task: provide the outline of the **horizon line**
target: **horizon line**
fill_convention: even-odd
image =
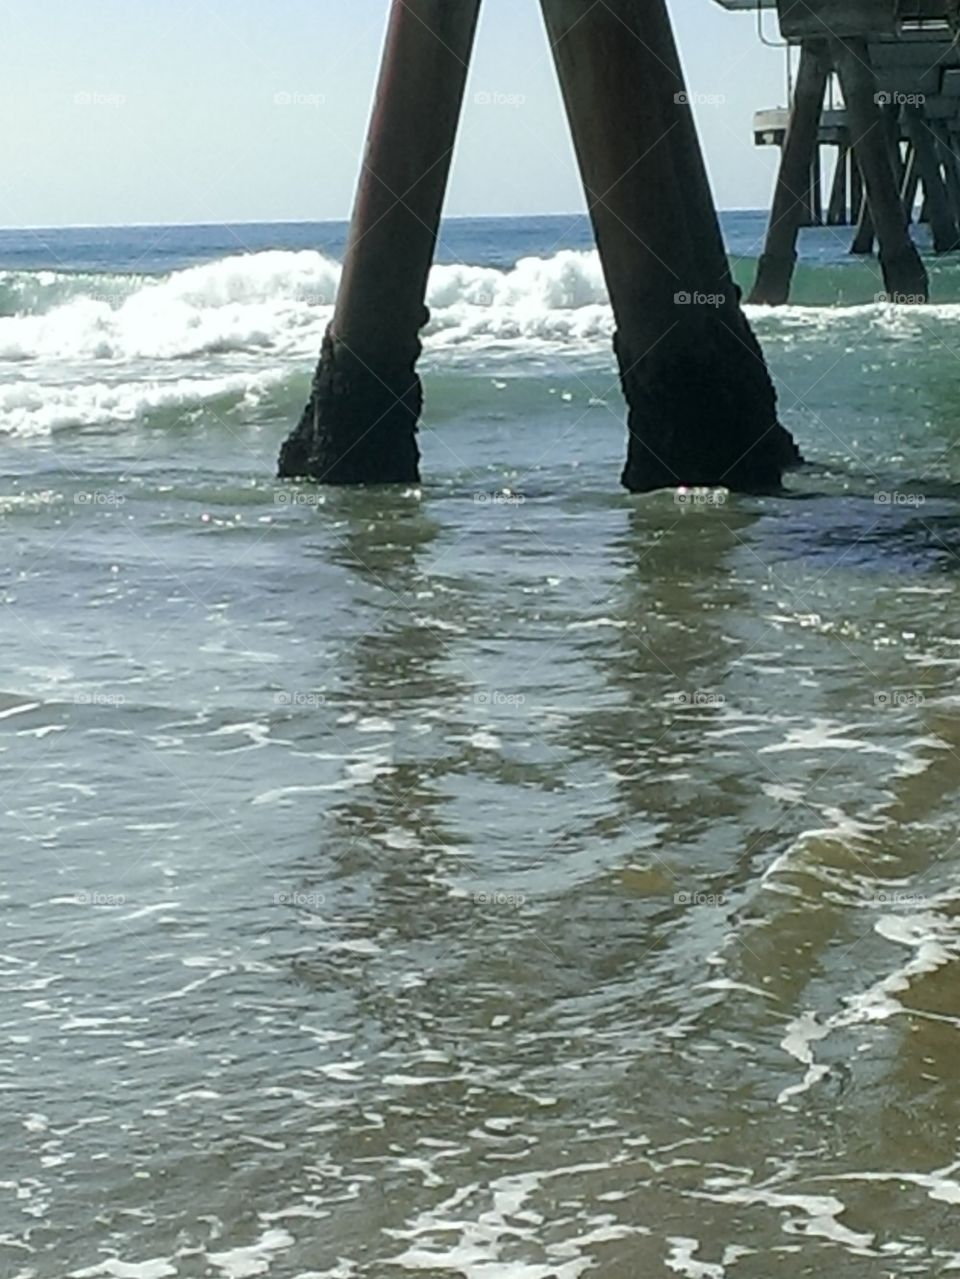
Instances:
[[[303,226],[342,225],[349,226],[351,219],[346,217],[311,219],[296,218],[264,219],[249,219],[245,218],[202,221],[170,222],[166,221],[98,222],[63,223],[59,224],[41,223],[0,225],[0,233],[24,231],[97,230],[118,230],[168,228],[252,226]],[[515,221],[549,218],[590,218],[586,210],[572,212],[553,212],[506,214],[456,214],[444,216],[441,222],[511,220]],[[765,213],[769,210],[752,206],[733,206],[717,209],[717,214],[754,212]]]

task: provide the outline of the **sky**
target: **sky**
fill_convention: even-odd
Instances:
[[[65,0],[5,0],[2,93],[5,103],[0,139],[0,226],[327,220],[349,215],[382,43],[389,0]],[[485,0],[447,207],[452,216],[573,212],[585,207],[537,0]],[[713,0],[669,0],[718,206],[755,209],[769,204],[775,170],[775,152],[753,147],[751,125],[754,110],[784,103],[784,52],[759,42],[755,14],[727,13]],[[767,38],[776,38],[775,24],[768,20]]]

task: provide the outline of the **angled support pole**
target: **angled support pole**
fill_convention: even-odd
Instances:
[[[866,190],[862,187],[862,175],[859,202],[854,212],[855,216],[855,232],[850,251],[852,255],[863,256],[868,256],[873,253],[875,234],[874,225]],[[853,162],[857,172],[861,172],[855,156]]]
[[[938,140],[927,124],[919,107],[909,105],[904,108],[906,122],[925,196],[927,210],[933,238],[933,245],[935,253],[946,253],[960,248],[960,235],[955,217],[951,208],[938,153]]]
[[[597,5],[578,0],[541,0],[615,318],[615,348],[629,414],[629,442],[623,484],[633,492],[680,485],[723,485],[748,491],[778,488],[784,468],[801,460],[791,437],[777,421],[776,398],[759,346],[742,312],[729,267],[664,0],[605,0]]]
[[[908,225],[913,222],[915,206],[920,179],[915,148],[912,143],[908,145],[904,166],[903,177],[901,187],[901,200]]]
[[[332,484],[415,482],[419,479],[419,453],[416,436],[423,391],[415,368],[421,349],[419,333],[428,319],[425,300],[479,12],[480,0],[392,0],[388,33],[335,311],[323,344],[309,402],[300,421],[280,451],[280,477],[306,477]]]
[[[824,97],[830,69],[825,41],[806,41],[802,47],[790,118],[783,148],[764,249],[758,263],[757,275],[749,300],[753,304],[782,305],[787,301],[797,258],[797,234],[805,220],[807,187],[818,140]]]
[[[841,143],[838,148],[836,163],[828,206],[827,222],[828,226],[841,226],[847,223],[847,213],[848,193],[847,189],[848,163],[847,147],[845,143]]]
[[[955,220],[960,228],[960,174],[955,146],[955,138],[942,123],[942,121],[932,126],[937,139],[937,152],[945,177],[950,209]]]
[[[901,151],[901,120],[903,109],[900,104],[893,102],[884,104],[881,108],[881,113],[887,130],[888,142],[894,176],[898,186],[902,185],[905,168],[904,156]]]
[[[863,203],[863,191],[862,176],[856,156],[851,145],[848,140],[848,155],[850,198],[850,224],[856,226],[860,215]]]
[[[871,65],[867,43],[861,38],[833,39],[831,43],[849,117],[853,144],[862,172],[869,212],[877,238],[885,290],[890,297],[926,301],[929,294],[928,277],[918,252],[911,239],[890,152],[888,128],[879,104],[876,79]]]

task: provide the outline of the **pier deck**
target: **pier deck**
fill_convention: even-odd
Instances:
[[[761,259],[753,300],[775,303],[786,300],[800,225],[857,223],[852,252],[870,253],[876,240],[889,292],[904,293],[895,277],[923,282],[910,296],[926,294],[918,257],[906,232],[921,195],[920,220],[929,220],[937,253],[960,249],[960,0],[714,0],[727,10],[775,16],[786,50],[800,49],[799,67],[789,106],[757,111],[752,125],[757,146],[775,145],[781,149],[781,162],[765,253]],[[822,175],[821,147],[836,149],[830,195],[825,220],[821,197]],[[843,106],[835,106],[834,77],[839,83]]]

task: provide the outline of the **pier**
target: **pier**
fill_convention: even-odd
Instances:
[[[960,249],[960,9],[956,0],[715,0],[727,10],[755,13],[762,22],[765,10],[774,11],[786,49],[800,55],[788,108],[759,111],[754,119],[755,144],[778,146],[781,157],[765,245],[750,300],[775,306],[788,301],[799,230],[806,225],[855,226],[850,252],[868,255],[877,246],[886,292],[891,298],[923,303],[930,295],[927,275],[909,230],[914,221],[929,222],[935,253],[948,253]],[[823,200],[823,148],[834,152],[829,197]]]
[[[799,462],[799,451],[778,420],[775,390],[732,279],[665,0],[608,0],[592,7],[579,0],[540,0],[615,320],[614,348],[628,411],[628,455],[621,482],[633,492],[680,485],[720,485],[752,491],[776,490],[785,468]],[[339,293],[305,412],[280,453],[279,475],[334,484],[415,483],[420,476],[417,430],[423,398],[416,366],[427,313],[425,299],[481,0],[392,0],[389,27]]]

